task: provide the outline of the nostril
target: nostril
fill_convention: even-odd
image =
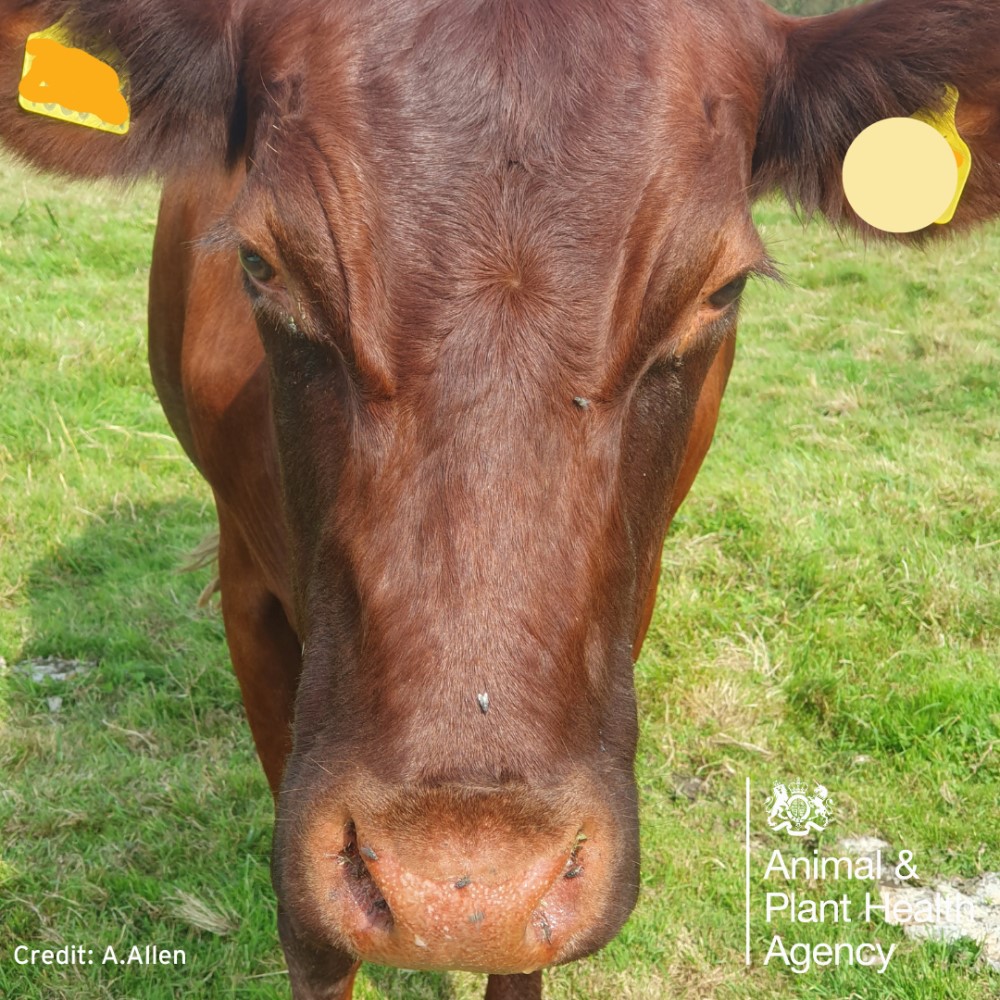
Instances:
[[[344,845],[337,855],[337,861],[343,874],[343,885],[370,926],[388,930],[393,927],[393,918],[387,902],[377,885],[365,861],[378,862],[378,856],[372,848],[366,845],[359,846],[355,824],[350,820],[344,830]]]
[[[573,879],[582,875],[584,870],[580,856],[581,848],[588,838],[582,831],[577,835],[574,846],[564,868],[563,877],[567,879]]]
[[[580,830],[562,868],[552,884],[532,912],[529,926],[534,935],[535,940],[549,947],[553,946],[553,937],[558,935],[557,945],[569,933],[578,920],[582,891],[579,881],[585,873],[586,865],[585,844],[589,838]]]

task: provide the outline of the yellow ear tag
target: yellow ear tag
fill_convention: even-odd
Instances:
[[[937,113],[926,111],[917,112],[910,117],[930,125],[944,137],[954,154],[958,168],[958,181],[953,200],[942,216],[934,220],[937,224],[947,224],[952,220],[959,204],[972,168],[972,156],[969,148],[957,131],[956,115],[959,93],[955,87],[948,85],[946,89],[946,103],[944,109]]]
[[[68,34],[62,26],[58,24],[28,36],[22,73],[18,91],[19,104],[24,110],[67,122],[120,135],[128,133],[130,122],[130,108],[123,93],[127,86],[127,78],[121,80],[115,69],[105,61],[71,45]]]
[[[935,224],[946,224],[952,220],[971,171],[972,159],[970,150],[957,132],[955,116],[959,95],[955,87],[947,86],[945,108],[937,114],[922,110],[907,118],[895,117],[880,120],[867,127],[851,144],[843,160],[842,179],[845,196],[855,213],[872,227],[891,233],[911,233]]]

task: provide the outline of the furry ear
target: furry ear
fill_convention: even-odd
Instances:
[[[221,163],[239,154],[246,131],[245,112],[240,76],[241,46],[238,0],[15,0],[0,0],[0,143],[39,168],[76,176],[137,176],[149,173],[164,174],[211,160]],[[65,27],[74,46],[106,60],[121,75],[127,75],[131,123],[127,136],[115,135],[25,111],[18,103],[18,91],[28,36],[59,22]]]
[[[949,83],[959,91],[958,130],[973,152],[973,170],[952,224],[922,229],[917,238],[973,225],[1000,214],[1000,0],[882,0],[821,17],[799,19],[768,15],[775,46],[763,100],[753,164],[753,190],[757,195],[776,189],[809,213],[818,209],[836,223],[846,223],[868,233],[875,232],[855,215],[844,194],[841,177],[843,159],[852,142],[866,127],[886,117],[907,117],[920,110],[941,110]]]

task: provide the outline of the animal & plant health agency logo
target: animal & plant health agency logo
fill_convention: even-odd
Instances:
[[[913,851],[877,840],[873,849],[857,851],[848,840],[838,841],[832,854],[801,839],[823,831],[835,819],[833,798],[826,786],[817,782],[775,781],[766,800],[766,821],[771,830],[795,838],[790,842],[782,838],[768,849],[767,858],[752,858],[752,783],[747,777],[745,795],[745,963],[781,966],[798,975],[829,967],[855,966],[883,976],[897,949],[898,941],[884,946],[873,934],[878,925],[967,925],[976,919],[971,900],[926,889],[918,894],[901,892],[903,886],[921,887]],[[752,954],[752,927],[767,931],[756,957]]]
[[[767,798],[768,813],[767,824],[775,831],[783,831],[794,837],[802,837],[823,831],[833,818],[833,801],[824,785],[815,783],[810,794],[808,785],[797,779],[789,783],[777,782],[773,785],[773,794]]]

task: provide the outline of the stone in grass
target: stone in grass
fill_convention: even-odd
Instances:
[[[879,890],[886,914],[886,922],[902,927],[907,937],[918,940],[924,939],[953,942],[966,937],[981,945],[980,960],[994,971],[1000,971],[1000,872],[987,872],[975,879],[938,880],[927,886],[880,885]]]
[[[708,781],[697,776],[689,775],[675,772],[670,775],[674,785],[673,791],[675,800],[682,797],[693,803],[708,791]]]
[[[845,837],[837,843],[838,853],[860,859],[865,858],[874,859],[877,851],[881,851],[884,858],[891,850],[891,845],[886,841],[874,836]]]
[[[47,678],[56,681],[62,681],[85,674],[96,666],[95,662],[76,659],[63,659],[58,657],[51,656],[28,659],[13,665],[13,672],[28,676],[35,683],[39,683]]]
[[[859,861],[865,859],[869,860],[874,864],[877,860],[881,861],[881,870],[882,874],[880,880],[881,884],[900,884],[900,880],[894,874],[897,859],[890,843],[878,837],[869,835],[864,835],[855,837],[846,837],[837,842],[837,855],[848,855]]]
[[[901,881],[893,876],[893,852],[890,844],[873,835],[843,839],[837,843],[838,852],[860,858],[873,858],[879,850],[883,860],[883,877],[878,887],[886,923],[902,927],[905,935],[912,940],[935,940],[947,943],[968,938],[981,946],[980,961],[993,970],[1000,971],[1000,872],[987,872],[974,879],[933,879],[919,885]]]

